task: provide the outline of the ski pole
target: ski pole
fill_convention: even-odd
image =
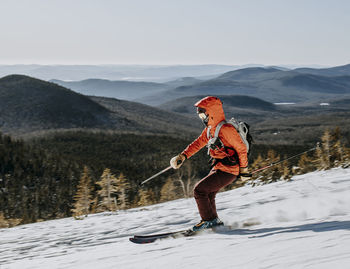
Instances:
[[[276,165],[283,162],[296,157],[304,154],[308,152],[316,150],[318,147],[319,149],[319,144],[321,143],[317,142],[316,146],[310,149],[300,153],[287,158],[279,161],[277,162],[270,163],[270,164],[266,166],[255,170],[250,173],[252,175],[263,170],[267,169]]]
[[[156,177],[164,173],[172,168],[171,166],[170,166],[166,168],[156,174],[141,182],[140,185],[142,185],[147,182]]]

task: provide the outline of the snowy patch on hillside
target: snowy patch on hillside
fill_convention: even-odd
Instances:
[[[321,171],[293,177],[290,182],[281,182],[255,187],[246,186],[232,191],[218,193],[217,204],[219,215],[227,226],[215,232],[207,231],[203,234],[193,237],[160,240],[152,244],[139,245],[129,242],[128,238],[134,234],[142,234],[164,232],[185,229],[196,223],[199,219],[194,199],[183,199],[151,206],[112,213],[94,214],[83,220],[76,220],[69,218],[20,226],[9,229],[0,229],[0,269],[17,268],[143,268],[299,268],[350,268],[350,169],[338,169],[327,171]]]

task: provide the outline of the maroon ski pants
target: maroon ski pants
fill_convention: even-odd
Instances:
[[[237,178],[235,175],[218,170],[212,170],[207,176],[202,179],[195,185],[194,192],[194,196],[198,207],[199,213],[203,221],[204,220],[212,220],[218,217],[216,209],[215,198],[216,195],[219,190],[233,182]]]

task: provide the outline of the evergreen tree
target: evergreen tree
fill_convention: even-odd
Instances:
[[[9,226],[8,220],[7,220],[2,212],[0,212],[0,228],[8,228]]]
[[[305,154],[301,155],[301,156],[298,162],[298,167],[297,174],[303,174],[314,171],[316,169],[315,165],[314,160],[311,156],[310,158],[306,152]]]
[[[257,158],[254,161],[250,166],[251,171],[252,170],[255,170],[260,168],[266,166],[267,164],[266,160],[263,158],[261,154],[258,154]],[[252,180],[260,180],[262,177],[262,175],[258,173],[252,175]]]
[[[174,183],[174,179],[170,178],[168,178],[165,183],[162,187],[160,193],[160,202],[162,202],[174,200],[179,198],[178,192],[178,188],[176,187]]]
[[[0,212],[0,228],[6,228],[13,227],[19,225],[22,221],[22,219],[13,218],[7,219],[3,213],[4,212]]]
[[[344,150],[344,157],[342,167],[346,168],[350,167],[350,148],[345,147]]]
[[[256,178],[265,183],[270,183],[278,180],[281,179],[281,178],[283,174],[283,170],[281,164],[272,167],[268,169],[261,171],[258,176],[259,177]],[[261,161],[260,164],[256,163],[259,167],[263,167],[268,165],[272,163],[276,163],[276,162],[280,161],[280,157],[274,150],[270,149],[267,153],[267,157],[266,159]]]
[[[128,192],[130,188],[130,185],[128,181],[123,174],[122,172],[116,180],[117,188],[117,193],[118,197],[117,202],[117,209],[125,209],[129,207],[130,202],[128,196]]]
[[[96,184],[100,186],[101,189],[97,192],[99,199],[98,208],[103,211],[105,210],[114,211],[117,209],[117,205],[115,195],[118,191],[117,182],[117,178],[111,173],[110,169],[106,168],[103,172],[102,177],[101,175],[100,181],[96,182]]]
[[[289,162],[288,161],[284,161],[282,164],[281,169],[282,176],[281,179],[288,180],[290,180],[292,176],[292,174],[291,170],[289,166]]]
[[[250,164],[249,171],[253,171],[259,169],[268,165],[268,162],[266,158],[265,158],[259,153],[254,161]],[[264,182],[265,176],[263,172],[259,172],[254,174],[253,174],[251,178],[252,186],[260,185],[260,184]],[[243,180],[239,179],[234,183],[236,184],[232,184],[232,188],[238,188],[244,185],[250,181],[241,181]]]
[[[331,136],[333,143],[331,146],[331,159],[333,166],[333,167],[344,166],[342,167],[349,165],[348,153],[348,149],[345,144],[346,139],[345,138],[342,134],[339,127],[336,127]]]
[[[317,148],[315,154],[315,162],[318,170],[326,170],[331,168],[331,151],[330,153],[331,147],[331,136],[330,132],[327,128],[321,138],[322,143],[320,147]]]
[[[341,139],[339,139],[333,144],[332,148],[333,166],[337,167],[342,165],[344,163],[345,153],[344,147],[342,143]]]
[[[153,191],[149,189],[144,189],[140,188],[138,192],[138,197],[137,206],[144,206],[149,205],[154,203],[156,199],[155,200],[155,195]]]
[[[87,216],[90,210],[90,206],[92,201],[91,188],[91,179],[89,174],[89,170],[85,165],[84,167],[83,173],[82,175],[79,184],[77,188],[77,191],[74,197],[75,202],[74,204],[74,208],[72,209],[73,215],[74,217],[78,218],[83,215]]]

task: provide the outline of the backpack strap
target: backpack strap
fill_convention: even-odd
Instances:
[[[209,141],[211,138],[210,129],[211,131],[211,126],[208,126],[207,129],[207,137]]]
[[[214,138],[217,138],[219,135],[220,130],[222,126],[226,123],[228,123],[224,120],[220,122],[216,127],[215,134],[214,133]]]
[[[222,121],[221,122],[217,124],[214,135],[214,137],[212,137],[210,132],[211,128],[211,126],[208,126],[207,129],[207,137],[210,141],[211,138],[217,138],[219,134],[221,127],[226,123],[228,123],[224,120]]]
[[[218,141],[221,145],[222,144],[221,140],[218,137],[221,127],[227,122],[225,121],[221,121],[221,122],[217,124],[214,135],[214,137],[212,137],[210,133],[211,127],[210,125],[207,130],[208,144],[207,143],[208,150],[207,154],[210,155],[210,150],[214,144],[215,145],[217,146]]]

